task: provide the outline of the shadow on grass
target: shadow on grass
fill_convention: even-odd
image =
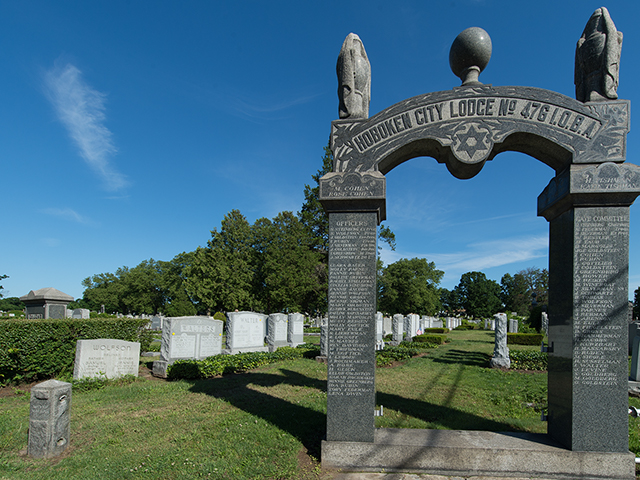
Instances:
[[[189,391],[206,394],[225,401],[246,412],[261,418],[297,438],[305,447],[309,455],[319,459],[321,450],[321,440],[325,437],[326,427],[326,417],[325,413],[293,403],[273,395],[252,389],[249,385],[255,385],[263,387],[273,387],[283,384],[294,386],[302,386],[314,388],[326,392],[326,381],[311,378],[294,371],[283,369],[279,370],[285,375],[271,374],[260,372],[230,375],[225,377],[206,380],[195,381]]]
[[[434,424],[443,429],[456,430],[476,430],[500,432],[509,431],[525,431],[510,424],[488,419],[471,413],[421,400],[409,399],[393,394],[377,392],[377,403],[384,406],[387,409],[392,409],[401,412],[406,415]]]
[[[489,367],[489,363],[492,355],[479,352],[472,352],[455,349],[446,351],[442,356],[434,357],[433,356],[432,361],[440,363],[455,364],[460,364],[469,366],[484,367]]]
[[[326,381],[315,379],[287,369],[280,369],[283,375],[260,372],[231,375],[214,379],[194,381],[190,390],[195,393],[203,393],[225,401],[246,412],[261,418],[298,439],[305,447],[310,455],[319,459],[321,452],[321,440],[325,438],[326,430],[326,414],[317,410],[299,405],[273,395],[253,389],[252,385],[264,387],[275,387],[282,384],[309,387],[326,392]],[[453,408],[424,401],[406,398],[396,394],[377,392],[377,403],[424,421],[436,424],[442,428],[460,430],[517,431],[512,425],[484,418],[480,416]],[[455,384],[461,379],[459,375]]]

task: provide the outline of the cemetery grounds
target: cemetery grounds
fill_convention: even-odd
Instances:
[[[7,387],[0,390],[0,479],[178,479],[205,478],[230,479],[332,479],[335,472],[323,471],[319,465],[320,445],[325,429],[326,399],[326,365],[309,358],[275,363],[244,373],[197,381],[168,381],[149,377],[150,357],[141,357],[141,377],[74,386],[71,409],[71,440],[69,448],[60,456],[52,459],[34,459],[26,456],[29,409],[29,386]],[[504,371],[487,368],[493,349],[493,332],[480,330],[454,330],[448,334],[450,343],[426,350],[418,356],[376,370],[377,402],[384,407],[384,416],[376,418],[376,427],[546,432],[546,424],[539,418],[546,405],[546,372],[519,370]],[[640,456],[640,419],[630,418],[630,449]],[[510,345],[511,350],[539,351],[539,346]],[[640,408],[640,399],[630,398],[630,404]],[[307,341],[318,342],[320,337],[304,337]]]

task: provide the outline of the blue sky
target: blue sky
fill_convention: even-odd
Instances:
[[[228,210],[239,209],[250,222],[285,210],[298,211],[303,203],[303,186],[320,167],[332,120],[338,117],[336,62],[342,42],[350,31],[360,35],[373,68],[370,116],[408,97],[459,86],[448,64],[449,49],[456,35],[472,25],[486,29],[493,40],[493,57],[479,79],[487,84],[536,86],[574,97],[573,80],[575,45],[592,13],[601,1],[526,2],[479,0],[392,2],[368,1],[279,2],[149,1],[108,1],[0,2],[0,152],[3,231],[0,236],[0,273],[11,276],[2,282],[4,296],[21,296],[33,289],[52,287],[81,298],[83,278],[137,264],[146,259],[166,260],[205,243]],[[443,287],[453,288],[465,272],[479,270],[494,280],[528,267],[547,268],[548,223],[536,214],[536,198],[553,176],[551,168],[523,154],[502,153],[471,180],[458,180],[432,158],[413,159],[387,174],[387,224],[397,235],[397,251],[382,251],[386,263],[402,258],[425,257],[445,272]],[[618,95],[632,102],[632,119],[626,161],[640,164],[640,134],[635,129],[634,111],[640,100],[637,80],[640,76],[640,1],[631,0],[606,3],[617,28],[624,33]],[[630,296],[640,283],[640,206],[631,206]]]

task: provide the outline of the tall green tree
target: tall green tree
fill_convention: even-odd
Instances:
[[[445,287],[440,290],[440,300],[442,305],[442,309],[447,312],[452,314],[456,312],[462,308],[460,297],[455,289],[451,290],[446,289]]]
[[[535,299],[538,305],[548,305],[548,295],[549,273],[547,269],[540,269],[536,267],[529,267],[517,273],[523,276],[528,289],[531,301],[535,293]]]
[[[106,313],[126,313],[124,305],[122,301],[124,286],[119,275],[128,270],[125,266],[124,269],[119,269],[118,274],[110,273],[106,273],[96,274],[83,280],[82,284],[85,288],[83,295],[84,301],[89,305],[91,310],[99,311],[104,304]]]
[[[440,292],[438,286],[445,272],[437,269],[434,262],[429,262],[423,258],[415,258],[411,259],[401,259],[383,268],[380,280],[380,295],[379,310],[391,314],[399,313],[405,315],[412,313],[423,315],[434,315],[441,309]]]
[[[199,247],[194,253],[193,263],[185,268],[185,285],[187,293],[210,313],[217,311],[252,310],[256,302],[253,293],[253,289],[255,270],[254,251],[252,243],[253,239],[251,226],[239,210],[234,209],[227,214],[222,221],[220,231],[214,228],[211,232],[211,237],[206,248]]]
[[[500,298],[505,307],[505,310],[509,312],[516,312],[520,315],[527,315],[531,305],[531,295],[525,278],[522,274],[517,273],[513,276],[507,273],[501,278],[501,291]]]
[[[467,314],[477,318],[486,318],[500,311],[502,306],[500,299],[500,286],[497,282],[488,279],[484,273],[480,272],[468,272],[463,274],[459,283],[455,288],[456,292],[459,296],[461,303]]]
[[[9,278],[8,275],[0,275],[0,281],[5,280],[3,279]],[[0,286],[0,298],[3,298],[2,290],[5,288],[1,285]]]
[[[163,261],[158,262],[160,275],[159,280],[159,287],[162,293],[163,299],[162,311],[165,315],[173,317],[180,316],[191,316],[197,314],[197,309],[186,291],[185,282],[185,269],[193,262],[194,252],[182,252],[174,257],[171,261],[167,262]]]
[[[328,216],[321,204],[319,198],[319,182],[321,177],[333,170],[333,156],[329,145],[324,147],[324,154],[322,158],[322,166],[312,177],[314,183],[313,187],[305,183],[304,190],[304,201],[298,216],[312,241],[311,248],[326,256],[328,252],[329,232],[329,225]]]
[[[259,295],[267,311],[272,312],[286,311],[311,313],[317,309],[316,294],[321,287],[322,279],[317,276],[317,268],[321,261],[322,253],[312,248],[312,240],[302,222],[291,212],[281,212],[271,221],[262,218],[254,224],[255,246],[257,252],[258,262],[257,276],[259,289]]]

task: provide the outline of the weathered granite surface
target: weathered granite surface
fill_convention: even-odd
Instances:
[[[31,390],[28,441],[27,454],[34,457],[51,457],[59,455],[69,446],[70,438],[70,415],[72,388],[72,384],[52,379],[35,385]]]

